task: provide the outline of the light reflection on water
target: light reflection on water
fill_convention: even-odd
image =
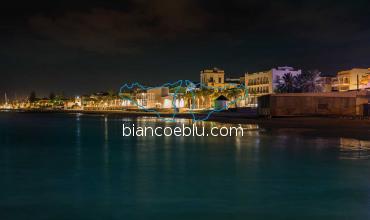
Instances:
[[[369,159],[370,157],[370,141],[350,138],[340,138],[340,146],[341,154],[340,158],[343,159]]]
[[[81,134],[81,127],[80,114],[76,114],[76,136],[75,140],[76,146],[76,175],[78,175],[81,168]]]
[[[317,149],[322,149],[328,147],[328,140],[331,144],[334,143],[339,147],[340,152],[338,158],[341,159],[349,159],[353,160],[362,159],[370,159],[370,141],[351,138],[337,137],[329,140],[319,136],[314,138],[311,141]],[[246,145],[246,137],[253,137],[253,143],[251,144],[249,140],[247,145],[252,145],[255,150],[257,154],[261,140],[258,138],[262,135],[269,135],[264,128],[262,128],[257,124],[244,124],[240,126],[243,126],[244,136],[233,136],[234,141],[233,144],[236,148],[236,152],[239,156],[242,148],[242,147]],[[138,127],[153,126],[167,126],[171,127],[184,125],[189,126],[193,125],[192,119],[176,119],[172,121],[159,119],[155,117],[140,117],[138,118],[122,118],[121,121],[127,125],[134,124]],[[302,135],[295,136],[295,134],[303,133],[307,131],[314,132],[314,129],[300,129],[280,128],[276,130],[278,135],[274,138],[276,143],[280,143],[278,146],[285,148],[290,146],[295,140],[299,142]],[[199,121],[195,123],[197,127],[204,127],[208,131],[213,127],[221,128],[222,127],[236,127],[240,125],[236,124],[226,123]],[[191,138],[195,141],[203,143],[205,142],[204,138],[194,137],[185,137],[181,136],[176,138],[179,143],[183,142],[187,139]],[[143,143],[149,140],[155,140],[157,137],[148,136],[136,137]],[[165,146],[170,146],[172,137],[163,136]],[[105,135],[108,131],[108,127],[105,123]],[[168,151],[166,157],[169,158]],[[214,141],[207,140],[207,142],[212,142]],[[107,118],[105,118],[105,122],[107,123]],[[213,140],[217,142],[217,139]]]
[[[139,118],[126,117],[119,119],[110,119],[106,116],[102,116],[104,119],[104,135],[106,142],[108,139],[108,121],[121,121],[128,126],[133,124],[137,127],[154,126],[165,126],[172,127],[184,125],[189,126],[193,125],[192,119],[185,119],[177,118],[172,121],[159,119],[155,117],[137,117]],[[340,151],[344,153],[353,152],[364,152],[365,156],[370,150],[370,141],[351,138],[337,137],[330,140],[332,142],[337,140]],[[234,136],[236,148],[240,148],[245,137],[252,136],[254,137],[254,143],[257,147],[260,141],[259,136],[262,135],[269,135],[265,128],[260,127],[258,124],[242,124],[244,137],[240,136]],[[276,133],[279,134],[275,137],[278,142],[283,142],[282,146],[288,146],[290,142],[300,139],[306,131],[316,131],[313,129],[304,129],[278,128]],[[222,127],[238,127],[240,124],[224,123],[203,121],[199,121],[194,124],[198,127],[204,127],[207,131],[213,127],[221,128]],[[318,136],[312,140],[317,148],[322,148],[326,147],[329,139]],[[80,135],[80,115],[77,115],[77,121],[76,131],[78,138]],[[156,137],[147,136],[135,137],[143,140],[148,139],[155,139]],[[195,138],[193,137],[181,137],[175,137],[182,142],[186,138]],[[162,136],[167,141],[173,137]],[[296,134],[302,134],[300,135],[294,135]]]
[[[135,118],[92,117],[81,115],[61,116],[43,115],[18,115],[10,120],[0,116],[0,170],[2,178],[0,182],[0,215],[10,217],[5,219],[25,219],[29,216],[39,219],[112,219],[148,219],[156,217],[163,219],[243,219],[247,217],[253,219],[284,219],[289,216],[293,219],[347,219],[369,219],[370,181],[367,174],[370,168],[369,151],[370,141],[365,139],[339,136],[326,136],[324,131],[311,131],[309,136],[297,129],[283,129],[267,128],[257,125],[244,125],[244,136],[218,137],[122,137],[122,123],[133,123],[139,126],[167,126],[192,125],[191,120],[185,119],[165,123],[154,118]],[[236,125],[211,122],[203,122],[197,124],[206,128]]]
[[[328,147],[328,141],[338,146],[340,152],[338,158],[341,159],[349,159],[353,160],[358,159],[370,159],[370,141],[352,138],[337,137],[329,139],[318,136],[311,140],[316,148],[321,149]],[[192,126],[193,124],[192,119],[176,119],[173,121],[159,119],[155,117],[137,117],[139,118],[125,117],[120,119],[114,118],[109,118],[106,116],[100,116],[104,118],[104,154],[105,167],[109,167],[109,139],[108,141],[109,128],[108,123],[114,121],[120,121],[129,126],[133,124],[138,127],[153,126],[165,126],[172,127],[185,125],[186,126]],[[269,134],[265,129],[256,124],[242,124],[244,137],[240,135],[231,137],[234,139],[233,144],[236,149],[236,153],[239,154],[243,146],[248,145],[252,145],[254,149],[258,152],[261,139],[260,138],[261,135],[268,136]],[[274,138],[277,145],[283,148],[289,147],[295,140],[299,142],[303,135],[294,135],[308,131],[312,132],[315,129],[302,129],[280,128],[276,132],[278,135]],[[208,131],[213,127],[221,128],[222,127],[235,127],[240,126],[237,124],[200,121],[195,123],[197,127],[204,127]],[[77,156],[79,162],[81,159],[81,142],[80,138],[81,134],[81,114],[76,114],[76,136]],[[186,137],[180,136],[175,138],[177,143],[182,143],[189,139],[200,143],[211,142],[209,143],[216,142],[220,139],[215,138],[212,140],[205,140],[205,137]],[[159,137],[147,136],[136,137],[138,145],[145,145],[149,141],[154,141]],[[174,137],[163,136],[164,146],[170,147]],[[248,137],[253,137],[252,142],[246,139]],[[166,152],[166,157],[169,158],[169,152]]]

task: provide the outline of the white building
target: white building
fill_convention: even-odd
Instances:
[[[136,95],[136,100],[139,108],[152,108],[167,109],[171,109],[175,107],[178,108],[183,108],[184,106],[184,99],[179,97],[174,97],[179,94],[176,94],[170,93],[168,87],[158,87],[156,88],[152,88],[145,91]]]
[[[216,68],[210,69],[206,69],[201,71],[200,74],[200,81],[202,86],[205,86],[215,88],[223,88],[224,86],[225,73],[224,70],[219,69],[215,67]]]
[[[257,97],[268,94],[272,94],[275,92],[280,80],[282,80],[284,75],[289,73],[294,76],[301,74],[302,73],[301,69],[297,70],[291,67],[286,66],[280,67],[270,69],[270,70],[252,73],[245,73],[244,77],[241,78],[241,80],[245,85],[248,90],[250,104],[253,105],[257,103]]]
[[[365,85],[368,83],[364,82],[368,77],[370,74],[370,69],[368,68],[353,68],[353,69],[341,71],[337,73],[337,76],[332,86],[334,91],[341,91],[339,92],[346,91],[351,91],[355,90],[364,89],[368,86]]]

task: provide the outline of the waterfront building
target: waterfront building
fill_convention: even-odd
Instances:
[[[174,107],[179,108],[183,108],[185,104],[184,100],[179,93],[175,94],[169,92],[169,88],[167,87],[158,87],[156,88],[152,88],[145,91],[139,92],[141,93],[136,94],[136,100],[139,108],[146,108],[169,109],[173,109]],[[174,100],[175,96],[176,94],[176,99]]]
[[[227,89],[236,88],[241,85],[241,80],[238,76],[238,78],[234,77],[227,77],[224,81],[224,88]]]
[[[80,110],[84,109],[83,106],[83,98],[79,96],[74,97],[76,98],[72,98],[70,99],[64,100],[64,109],[69,109]]]
[[[74,108],[75,104],[75,102],[73,101],[65,101],[64,104],[64,108],[65,110],[72,109]]]
[[[119,98],[121,101],[121,107],[126,108],[124,109],[133,108],[137,108],[137,105],[131,100],[135,100],[135,96],[136,96],[134,92],[132,91],[126,91],[118,94]]]
[[[78,96],[76,96],[74,101],[76,106],[79,108],[82,108],[82,97]]]
[[[150,108],[171,108],[172,106],[172,98],[170,97],[169,88],[167,87],[158,87],[156,88],[148,89],[146,95],[147,93],[148,98],[147,107]]]
[[[260,115],[276,117],[287,116],[354,116],[364,116],[365,110],[370,100],[370,92],[362,90],[362,91],[335,92],[323,93],[285,93],[265,95],[258,98],[258,111]]]
[[[337,76],[335,80],[333,80],[333,84],[332,89],[334,91],[341,91],[339,92],[348,91],[359,90],[362,89],[361,82],[361,81],[369,75],[370,75],[370,69],[364,68],[354,68],[350,70],[341,71],[337,73]]]
[[[37,100],[35,104],[36,104],[37,108],[50,108],[52,107],[52,103],[51,103],[50,99],[46,98],[42,98],[38,100]]]
[[[90,96],[83,96],[83,103],[84,109],[89,110],[94,108],[97,107],[97,100],[94,98]]]
[[[274,93],[280,81],[284,75],[289,73],[294,76],[301,74],[303,72],[300,70],[296,70],[291,67],[286,66],[280,67],[270,69],[270,70],[258,72],[250,73],[245,73],[244,77],[241,77],[241,80],[247,88],[249,97],[249,104],[253,106],[257,104],[257,97],[264,95],[270,94]]]
[[[204,86],[218,89],[219,87],[220,89],[224,88],[225,84],[225,74],[224,70],[219,69],[215,67],[216,68],[210,69],[206,69],[201,71],[200,74],[200,81],[202,86]]]
[[[98,92],[100,93],[95,93],[91,95],[78,96],[72,101],[70,103],[74,109],[95,110],[122,110],[123,108],[123,101],[118,94],[112,93],[111,94],[104,92]]]
[[[369,90],[370,88],[370,74],[363,76],[360,83],[360,89],[366,90],[364,89]]]
[[[136,94],[135,96],[136,102],[138,106],[138,108],[144,108],[142,109],[149,108],[154,108],[155,106],[154,94],[152,93],[148,93],[147,91],[143,91],[141,92]]]
[[[152,106],[154,108],[170,108],[172,105],[171,101],[173,100],[169,97],[169,88],[167,87],[158,87],[156,88],[148,89],[147,92],[148,96],[152,98],[150,99],[152,102],[153,103],[148,103],[148,106]]]

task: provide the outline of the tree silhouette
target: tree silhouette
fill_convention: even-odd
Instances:
[[[33,103],[37,100],[36,95],[37,94],[33,91],[30,93],[29,100],[32,104]]]
[[[52,91],[49,95],[49,99],[52,100],[53,100],[57,97],[56,96]]]
[[[318,92],[322,91],[322,89],[318,82],[321,73],[317,70],[313,70],[311,71],[303,72],[303,73],[297,76],[297,89],[301,92]]]
[[[277,80],[278,85],[277,88],[277,92],[280,93],[292,93],[297,91],[297,86],[296,88],[297,81],[297,77],[294,76],[290,73],[285,73],[282,78]]]
[[[276,92],[281,93],[292,93],[297,92],[295,93],[304,92],[320,92],[323,90],[318,82],[320,78],[320,72],[316,70],[312,70],[314,71],[310,71],[304,72],[298,75],[294,76],[290,73],[286,73],[282,78],[278,78],[276,82],[278,84],[277,87]]]
[[[238,107],[237,104],[238,98],[242,95],[243,91],[242,89],[238,88],[231,88],[226,90],[226,96],[234,101],[232,101],[234,104],[236,109]]]

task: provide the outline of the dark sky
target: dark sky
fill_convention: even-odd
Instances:
[[[239,76],[246,72],[268,69],[272,67],[286,65],[304,69],[318,69],[326,74],[333,74],[339,70],[355,67],[370,67],[370,2],[365,0],[340,1],[336,0],[313,0],[307,1],[287,0],[283,1],[241,0],[133,0],[129,1],[119,0],[72,0],[36,0],[20,1],[14,0],[9,2],[3,1],[0,7],[0,77],[0,94],[7,92],[10,97],[28,94],[32,90],[41,95],[46,95],[51,91],[72,95],[119,88],[122,83],[138,81],[152,85],[180,79],[199,80],[199,70],[215,66],[225,69],[228,75]]]

